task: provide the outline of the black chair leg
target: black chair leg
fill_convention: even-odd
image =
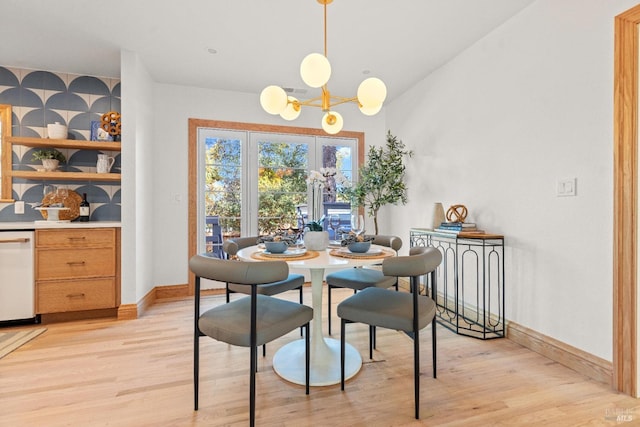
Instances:
[[[376,337],[377,335],[376,330],[376,326],[373,326],[373,349],[376,349],[377,341]]]
[[[230,301],[230,296],[229,283],[226,283],[226,303],[229,303]]]
[[[197,327],[195,331],[194,350],[194,373],[193,371],[194,379],[194,410],[198,411],[198,405],[199,383],[199,332]]]
[[[414,337],[414,382],[415,418],[419,420],[419,406],[420,374],[419,344],[419,331],[416,329]]]
[[[200,313],[200,276],[195,276],[195,287],[194,310],[194,365],[193,369],[194,391],[194,410],[198,411],[199,382],[199,339],[202,334],[198,325]]]
[[[305,375],[306,387],[306,394],[309,395],[310,379],[310,339],[309,328],[310,324],[308,323],[304,326],[305,328],[305,367],[306,371]]]
[[[302,306],[303,302],[303,286],[300,286],[299,291],[299,302]],[[303,336],[303,328],[305,327],[300,327],[300,335]]]
[[[433,374],[433,378],[437,378],[436,373],[436,369],[437,347],[436,343],[437,339],[436,334],[436,321],[435,316],[432,322],[432,354]]]
[[[343,319],[341,319],[341,339],[340,343],[341,347],[341,354],[340,358],[341,368],[341,390],[344,390],[345,376],[345,327],[346,321]]]
[[[255,423],[255,387],[255,383],[257,367],[257,347],[253,346],[251,349],[251,357],[250,382],[250,426],[254,427]]]
[[[373,358],[373,354],[374,340],[375,330],[375,326],[371,325],[369,325],[369,351],[371,361]]]

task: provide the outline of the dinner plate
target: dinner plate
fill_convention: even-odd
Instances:
[[[373,256],[380,255],[384,252],[383,251],[382,249],[374,248],[369,249],[367,252],[362,252],[360,253],[356,252],[352,252],[346,247],[344,247],[338,250],[340,251],[338,252],[343,253],[352,256]]]
[[[295,257],[300,256],[306,253],[306,249],[304,248],[290,248],[285,251],[286,252],[280,253],[272,253],[266,250],[261,253],[265,256],[277,258],[282,257]]]

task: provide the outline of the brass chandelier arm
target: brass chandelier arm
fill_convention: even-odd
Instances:
[[[322,99],[322,95],[317,97],[302,101],[289,101],[289,103],[297,104],[301,106],[307,106],[314,107],[323,108]],[[343,104],[350,102],[360,105],[358,101],[357,97],[348,98],[344,97],[332,96],[330,97],[332,100],[336,100],[339,102],[333,102],[329,104],[329,109],[335,106]]]

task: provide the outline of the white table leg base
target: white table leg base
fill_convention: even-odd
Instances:
[[[310,386],[326,386],[340,383],[340,341],[335,339],[323,338],[327,346],[321,357],[316,358],[317,354],[313,352],[310,367]],[[288,381],[296,384],[305,385],[305,339],[300,339],[285,345],[276,352],[273,359],[273,368],[277,374]],[[362,367],[362,360],[358,351],[351,344],[345,343],[345,380],[351,379]]]

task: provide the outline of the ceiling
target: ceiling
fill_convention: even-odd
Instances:
[[[135,52],[156,82],[253,93],[258,93],[270,83],[294,89],[300,99],[318,96],[319,90],[306,87],[299,76],[299,63],[309,52],[323,52],[323,7],[315,0],[194,0],[178,1],[156,0],[111,0],[107,2],[79,0],[0,0],[3,17],[1,27],[0,65],[4,66],[108,77],[120,77],[120,49]],[[334,71],[327,86],[333,95],[353,97],[361,80],[373,76],[381,78],[388,87],[388,100],[393,99],[527,6],[535,0],[403,0],[395,2],[376,0],[337,0],[327,6],[327,55]]]

